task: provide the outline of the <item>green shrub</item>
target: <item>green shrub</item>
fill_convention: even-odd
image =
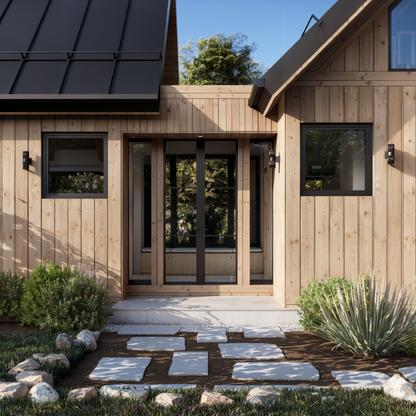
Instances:
[[[22,302],[22,322],[28,324],[62,332],[83,329],[96,330],[102,327],[106,320],[107,316],[106,312],[109,301],[106,288],[97,281],[94,272],[90,277],[86,272],[75,267],[69,269],[52,263],[45,266],[38,266],[24,285],[24,292]]]
[[[391,293],[391,286],[388,282],[384,290],[379,288],[376,280],[373,276],[369,281],[368,288],[364,279],[354,282],[352,288],[342,283],[337,289],[337,301],[327,295],[321,303],[321,307],[325,320],[321,326],[313,328],[314,332],[319,336],[333,343],[335,348],[339,347],[355,355],[364,356],[386,356],[402,351],[406,339],[414,328],[414,322],[416,315],[414,308],[414,297],[410,299],[405,289]]]
[[[415,324],[412,329],[408,332],[403,341],[402,351],[409,357],[416,356],[416,324]]]
[[[340,285],[345,285],[348,287],[352,287],[352,282],[342,277],[335,277],[320,280],[316,277],[312,279],[312,282],[308,283],[306,288],[303,288],[301,296],[297,299],[297,306],[299,307],[298,314],[300,316],[299,323],[305,331],[313,332],[313,329],[322,325],[324,321],[324,317],[319,303],[324,300],[326,295],[330,299],[337,299],[337,290]]]
[[[13,274],[10,269],[8,272],[0,272],[0,316],[7,315],[12,318],[20,318],[20,310],[21,300],[23,292],[23,285],[25,278],[14,273]]]

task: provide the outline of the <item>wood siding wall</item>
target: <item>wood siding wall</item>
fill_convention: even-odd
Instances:
[[[78,115],[12,116],[0,116],[0,180],[2,191],[0,200],[1,218],[0,270],[12,270],[26,277],[36,265],[53,261],[62,265],[85,265],[91,268],[98,268],[99,274],[108,282],[109,296],[117,301],[127,294],[126,242],[127,238],[125,230],[127,192],[125,174],[128,158],[125,149],[129,138],[151,137],[159,168],[163,171],[163,138],[195,138],[202,133],[204,137],[240,139],[240,143],[251,138],[273,137],[277,130],[277,123],[248,108],[247,101],[251,87],[183,87],[161,86],[162,93],[160,114],[153,116]],[[108,199],[43,199],[41,192],[42,149],[42,132],[108,132]],[[220,286],[209,286],[209,294],[231,294],[252,291],[272,295],[272,286],[261,289],[253,287],[245,288],[241,285],[226,289]],[[158,258],[153,273],[154,292],[166,294],[166,287],[162,288],[163,271]],[[163,224],[159,224],[155,236],[159,242],[154,253],[163,256]],[[28,172],[22,169],[22,153],[28,149],[33,162]],[[243,194],[242,181],[239,192],[239,205],[248,198]],[[161,220],[164,208],[159,206],[153,215]],[[239,155],[240,171],[247,161]],[[249,266],[243,279],[248,280]],[[175,287],[175,292],[181,292],[181,287]],[[157,180],[164,181],[159,172]],[[249,243],[244,246],[249,253]],[[246,177],[241,176],[241,180],[247,182]]]
[[[314,72],[307,72],[286,91],[280,112],[279,129],[286,139],[278,138],[277,152],[283,153],[282,167],[284,172],[281,179],[275,179],[279,186],[274,199],[285,198],[285,227],[281,226],[284,236],[275,247],[275,251],[284,250],[285,266],[280,285],[286,284],[286,288],[279,287],[278,292],[282,294],[282,301],[287,305],[293,305],[300,293],[313,276],[320,277],[338,275],[354,278],[361,274],[374,272],[377,278],[391,281],[395,287],[405,287],[413,293],[415,280],[416,200],[415,190],[416,164],[416,150],[415,121],[416,73],[388,72],[388,16],[386,6],[363,26],[357,37],[346,41],[344,46],[324,64],[320,60],[320,67],[315,65]],[[373,195],[369,197],[300,197],[300,126],[302,122],[313,123],[373,123]],[[396,161],[394,166],[387,165],[384,154],[388,143],[395,143]]]

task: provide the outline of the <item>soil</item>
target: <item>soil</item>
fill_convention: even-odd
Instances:
[[[379,371],[391,376],[398,373],[399,368],[416,366],[416,357],[408,357],[402,353],[382,358],[373,358],[357,357],[340,349],[332,350],[332,345],[326,342],[320,338],[305,332],[294,332],[286,333],[286,338],[245,339],[242,333],[227,333],[230,343],[245,343],[258,342],[275,344],[282,349],[286,359],[282,360],[268,360],[272,362],[282,362],[289,361],[308,362],[315,366],[320,374],[320,380],[313,382],[288,382],[279,380],[257,381],[238,381],[231,378],[234,364],[238,362],[257,360],[239,360],[222,358],[217,343],[196,343],[197,332],[178,333],[176,336],[186,337],[186,351],[209,351],[209,376],[168,376],[168,371],[171,365],[173,352],[141,352],[127,350],[127,343],[132,336],[120,336],[115,333],[101,333],[96,351],[89,353],[74,366],[68,376],[60,380],[59,386],[66,388],[86,387],[93,385],[98,387],[109,384],[119,384],[123,382],[91,381],[88,377],[102,357],[153,357],[140,384],[196,384],[209,388],[222,384],[274,384],[303,385],[340,386],[332,375],[330,371]],[[32,332],[38,329],[27,327],[20,327],[13,323],[0,323],[0,332],[9,331],[17,331]]]

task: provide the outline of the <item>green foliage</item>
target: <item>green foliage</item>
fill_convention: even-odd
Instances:
[[[333,343],[337,349],[339,347],[355,355],[364,356],[386,356],[402,351],[404,343],[408,334],[414,327],[414,321],[416,317],[416,311],[412,310],[414,305],[414,296],[411,300],[404,289],[391,293],[391,286],[388,282],[384,290],[379,288],[375,278],[371,276],[368,289],[364,279],[354,282],[352,288],[348,287],[344,284],[340,284],[337,288],[337,301],[327,296],[321,303],[321,308],[325,318],[324,324],[313,328],[313,332],[319,336]]]
[[[20,307],[23,290],[24,277],[22,277],[14,273],[13,274],[10,269],[8,272],[0,272],[0,316],[7,315],[12,318],[19,318],[20,314]]]
[[[90,277],[86,271],[74,267],[71,269],[51,263],[46,266],[38,266],[34,269],[30,278],[25,282],[22,303],[22,323],[62,332],[85,329],[96,330],[102,327],[107,318],[106,309],[110,302],[107,295],[107,291],[97,280],[94,273]]]
[[[333,301],[337,302],[338,287],[341,285],[346,285],[344,286],[352,288],[352,282],[342,277],[334,277],[320,280],[316,277],[312,279],[312,282],[308,283],[306,288],[303,288],[301,296],[297,299],[297,305],[300,309],[298,313],[300,317],[299,323],[305,331],[313,332],[315,327],[320,327],[324,321],[324,317],[320,305],[321,302],[327,297]]]
[[[223,33],[219,33],[206,39],[201,39],[197,42],[188,41],[186,45],[180,47],[180,52],[179,57],[182,70],[180,72],[180,84],[189,85],[251,85],[255,79],[261,76],[263,72],[260,65],[254,61],[251,55],[255,50],[255,45],[246,45],[247,37],[239,33],[225,37]]]
[[[87,173],[86,172],[82,173],[79,172],[75,175],[62,175],[56,176],[57,180],[56,190],[53,185],[50,185],[50,188],[56,193],[104,193],[104,188],[103,177],[99,175],[95,174],[91,172]],[[49,180],[52,181],[52,176]]]
[[[412,356],[416,356],[416,327],[414,327],[408,332],[403,341],[403,347],[402,349],[405,354],[410,357]]]

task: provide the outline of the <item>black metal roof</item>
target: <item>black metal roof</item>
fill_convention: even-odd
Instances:
[[[159,89],[163,75],[164,59],[169,19],[170,0],[0,0],[0,112],[157,112],[159,107]]]

